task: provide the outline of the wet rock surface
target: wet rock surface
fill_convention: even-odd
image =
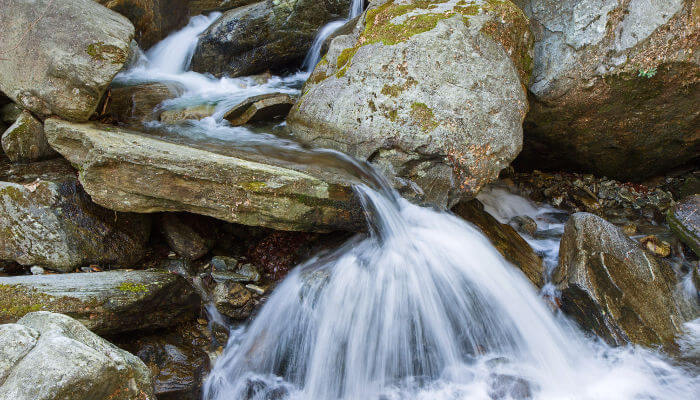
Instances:
[[[601,218],[590,213],[575,213],[567,222],[561,243],[559,264],[554,273],[554,281],[561,293],[562,309],[576,320],[583,328],[593,332],[609,343],[618,345],[630,342],[650,346],[657,344],[669,345],[682,330],[683,322],[698,317],[698,308],[687,304],[675,290],[677,279],[671,267],[643,250],[640,244],[629,238],[618,228]]]
[[[99,334],[111,334],[142,329],[151,329],[172,326],[184,320],[189,320],[198,312],[200,305],[199,297],[185,279],[168,272],[152,270],[144,271],[122,270],[104,272],[0,277],[0,322],[15,322],[27,313],[35,311],[50,311],[68,315],[82,323],[91,330]]]
[[[108,400],[155,400],[149,371],[144,363],[135,356],[120,349],[91,332],[78,322],[64,315],[45,312],[35,312],[26,315],[15,324],[0,325],[0,395],[1,399],[30,400],[58,400],[81,399]]]
[[[53,270],[68,271],[93,263],[107,265],[132,265],[143,257],[150,233],[150,220],[148,216],[114,212],[94,204],[79,184],[75,171],[65,160],[59,159],[22,165],[13,165],[0,158],[0,258],[4,260],[12,260],[24,265],[39,265]]]
[[[296,65],[302,61],[320,27],[331,21],[347,17],[349,10],[350,0],[288,0],[280,1],[266,0],[225,12],[223,16],[203,33],[192,60],[192,70],[199,72],[208,72],[218,76],[226,75],[233,77],[258,73],[271,68],[277,70]]]
[[[696,256],[700,257],[700,194],[695,194],[684,199],[675,206],[668,210],[667,220],[670,227],[680,240],[690,247]]]
[[[3,59],[0,65],[0,90],[21,106],[42,118],[54,115],[70,120],[85,121],[92,115],[111,81],[127,60],[131,40],[134,34],[133,25],[124,17],[90,0],[13,0],[3,2],[3,10],[0,14],[0,24],[3,28],[3,39],[0,43],[0,53]]]
[[[101,120],[106,117],[115,122],[137,128],[142,127],[143,123],[149,121],[158,120],[160,116],[160,111],[156,110],[157,106],[167,99],[174,98],[183,90],[174,84],[152,83],[139,85],[111,87],[107,95],[106,105],[103,105],[105,112],[101,116]]]
[[[524,86],[530,74],[531,37],[526,17],[510,2],[489,2],[471,7],[461,7],[459,2],[398,2],[393,0],[371,6],[360,19],[352,34],[336,37],[305,85],[302,95],[286,120],[294,135],[310,145],[335,149],[376,164],[390,178],[403,195],[443,207],[450,207],[463,197],[473,196],[516,156],[522,146],[522,122],[528,107]]]
[[[289,95],[281,93],[271,93],[252,97],[239,104],[227,112],[224,118],[228,120],[233,126],[238,126],[250,123],[265,121],[272,121],[285,118],[295,102]]]
[[[147,213],[159,211],[186,211],[242,224],[292,230],[358,229],[363,221],[348,179],[338,175],[313,175],[284,167],[248,160],[237,156],[211,152],[158,139],[154,136],[97,124],[75,124],[50,118],[45,125],[46,134],[52,146],[67,159],[80,167],[80,181],[95,202],[119,211]]]
[[[484,210],[484,206],[477,200],[459,202],[452,210],[454,213],[477,226],[488,238],[500,253],[510,262],[520,269],[535,286],[541,288],[544,283],[544,268],[542,260],[533,250],[529,244],[509,225],[500,223],[493,217]]]
[[[638,181],[697,159],[697,149],[700,144],[697,128],[700,118],[697,102],[700,94],[699,19],[696,2],[680,0],[587,0],[581,1],[532,0],[519,2],[530,19],[535,40],[534,72],[529,87],[531,93],[530,110],[525,122],[524,149],[518,160],[519,164],[536,168],[569,169],[594,173],[624,180]]]

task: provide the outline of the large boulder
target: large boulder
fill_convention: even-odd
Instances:
[[[521,0],[524,9],[530,17],[535,38],[535,63],[531,85],[531,109],[525,122],[525,139],[523,153],[517,162],[524,167],[573,168],[624,180],[639,180],[689,162],[697,157],[700,144],[700,109],[697,105],[700,98],[700,15],[696,0]]]
[[[185,211],[209,216],[230,222],[288,230],[326,230],[341,229],[354,230],[363,227],[363,217],[351,187],[353,181],[346,176],[318,171],[302,171],[268,163],[264,159],[254,161],[224,152],[215,152],[159,139],[151,135],[98,124],[78,124],[49,118],[45,123],[45,131],[50,144],[60,153],[79,168],[79,180],[95,202],[113,210],[146,213],[162,211]]]
[[[1,144],[5,153],[12,162],[28,162],[41,160],[57,156],[57,154],[49,145],[45,137],[42,122],[38,120],[25,109],[15,121],[2,135]]]
[[[131,270],[115,270],[106,272],[0,277],[0,322],[4,323],[16,321],[27,313],[34,311],[49,311],[69,315],[82,323],[89,329],[99,334],[113,334],[128,331],[169,327],[196,316],[200,307],[199,297],[185,279],[169,272],[156,270],[137,271]]]
[[[667,221],[670,227],[676,236],[693,250],[696,255],[700,257],[700,194],[695,194],[684,199],[672,208],[668,210],[667,217]]]
[[[147,49],[167,36],[169,33],[182,27],[187,23],[190,11],[190,4],[191,0],[95,0],[102,5],[123,15],[129,19],[133,24],[135,28],[135,38],[142,48]]]
[[[127,60],[129,53],[129,46],[134,33],[133,25],[124,17],[90,0],[5,0],[0,15],[3,37],[0,43],[0,90],[22,106],[42,118],[51,115],[57,115],[70,120],[85,121],[92,115],[111,81]]]
[[[484,210],[484,205],[478,200],[474,199],[467,201],[462,201],[455,206],[452,211],[459,216],[475,225],[483,232],[504,258],[521,270],[530,281],[536,286],[541,289],[544,284],[544,267],[542,259],[536,254],[532,248],[512,226],[500,223],[497,219]]]
[[[640,244],[626,236],[621,229],[595,215],[587,213],[577,213],[572,215],[566,225],[560,246],[560,261],[554,272],[554,280],[561,293],[562,309],[576,320],[585,329],[592,331],[610,344],[638,343],[643,345],[670,344],[679,333],[685,320],[697,317],[697,309],[693,310],[676,291],[676,277],[672,268],[645,251]]]
[[[175,84],[155,83],[148,83],[130,86],[118,86],[110,88],[106,98],[105,111],[102,117],[107,117],[112,121],[121,124],[137,128],[141,128],[145,122],[153,121],[159,119],[160,110],[156,109],[163,101],[173,98],[182,93],[182,88]]]
[[[260,2],[228,11],[202,34],[192,59],[192,70],[200,72],[208,72],[218,76],[226,75],[233,77],[252,74],[270,69],[279,69],[299,65],[308,51],[319,28],[329,22],[338,19],[347,17],[351,0],[265,0]]]
[[[65,315],[43,312],[35,312],[27,315],[15,324],[0,325],[0,398],[18,400],[62,400],[79,399],[102,400],[155,400],[150,372],[144,363],[137,357],[115,346],[91,332],[78,322]]]
[[[117,213],[94,204],[79,184],[75,171],[63,158],[23,165],[12,165],[0,159],[0,249],[0,260],[12,260],[24,265],[38,265],[58,271],[71,271],[78,267],[90,264],[129,265],[138,261],[143,257],[150,234],[150,217],[142,215]]]
[[[315,146],[333,148],[379,165],[407,197],[418,197],[443,207],[454,205],[460,198],[473,196],[515,158],[522,145],[522,123],[528,108],[524,84],[529,78],[532,48],[527,18],[510,1],[478,3],[466,6],[462,1],[428,1],[388,0],[372,4],[361,18],[352,34],[336,37],[304,87],[302,96],[286,120],[293,133],[302,140]]]

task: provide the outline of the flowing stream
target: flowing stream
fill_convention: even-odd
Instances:
[[[700,391],[698,374],[672,362],[655,351],[632,346],[615,349],[588,337],[562,315],[552,311],[521,272],[505,261],[478,229],[448,212],[417,206],[400,197],[369,166],[332,151],[303,149],[290,139],[275,136],[275,126],[263,132],[249,127],[231,127],[221,116],[226,107],[249,96],[274,91],[297,93],[309,71],[282,77],[269,77],[263,84],[253,78],[215,78],[187,70],[198,35],[219,16],[194,17],[188,26],[152,48],[133,68],[117,76],[120,83],[168,82],[182,86],[183,95],[162,105],[167,108],[206,103],[216,105],[218,111],[211,117],[168,128],[155,121],[148,125],[207,141],[222,141],[234,147],[264,146],[267,152],[283,158],[294,152],[297,162],[300,154],[324,155],[368,183],[355,187],[367,212],[369,232],[355,237],[339,249],[317,256],[294,269],[277,288],[249,326],[234,331],[223,355],[219,358],[204,386],[204,400],[327,400],[570,399],[613,400],[640,399],[694,399]],[[541,217],[556,211],[538,209],[513,199],[505,201],[502,193],[486,192],[480,196],[488,211],[504,221],[517,214],[536,216],[541,228],[555,232],[546,241],[529,239],[551,267],[556,260],[561,221]],[[318,36],[328,35],[334,25]]]

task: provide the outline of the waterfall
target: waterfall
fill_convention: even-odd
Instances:
[[[329,36],[335,32],[339,28],[349,21],[361,14],[363,10],[365,0],[352,0],[350,8],[349,15],[347,19],[333,21],[323,26],[319,31],[313,42],[311,47],[307,53],[302,65],[302,70],[308,73],[312,72],[318,62],[320,61],[321,55],[320,55],[323,44]]]
[[[518,269],[507,263],[478,229],[451,214],[413,205],[404,199],[360,186],[357,190],[371,216],[372,234],[356,237],[332,253],[319,256],[296,268],[278,287],[243,336],[242,342],[231,343],[215,366],[205,386],[205,400],[320,399],[575,399],[691,399],[700,383],[651,351],[635,348],[615,349],[584,337],[577,328],[547,308],[533,286]]]

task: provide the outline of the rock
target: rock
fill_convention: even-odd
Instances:
[[[115,11],[128,18],[133,24],[135,28],[135,39],[145,50],[166,37],[170,33],[186,25],[189,16],[191,0],[96,0],[97,2],[110,9]]]
[[[144,363],[132,354],[120,349],[86,329],[83,325],[67,316],[48,312],[32,312],[16,323],[0,326],[0,355],[10,355],[9,359],[0,356],[0,398],[18,400],[52,400],[67,399],[116,400],[155,400],[149,371]]]
[[[81,187],[72,167],[63,158],[23,165],[9,165],[0,161],[0,246],[0,259],[13,260],[24,265],[37,265],[57,271],[71,271],[79,267],[91,264],[130,265],[137,262],[144,256],[150,233],[150,220],[149,216],[114,212],[94,204]]]
[[[232,257],[220,256],[214,256],[211,261],[211,265],[213,270],[219,272],[232,272],[236,270],[238,266],[238,260]]]
[[[214,11],[223,11],[248,5],[256,2],[260,0],[189,0],[189,15],[194,16],[207,13]]]
[[[144,329],[152,329],[172,326],[195,315],[199,311],[200,301],[193,288],[180,276],[167,272],[155,270],[136,271],[132,270],[116,270],[105,272],[0,277],[0,322],[14,322],[29,312],[41,310],[62,313],[78,320],[91,330],[101,335]]]
[[[696,255],[700,257],[700,194],[695,194],[684,199],[668,211],[667,216],[667,222],[674,234],[682,241],[691,248]]]
[[[167,124],[176,124],[184,122],[187,120],[201,120],[214,114],[215,110],[215,105],[205,104],[185,108],[183,109],[171,109],[162,111],[160,115],[160,121]]]
[[[347,35],[351,35],[361,17],[361,15],[359,15],[349,20],[330,34],[324,41],[321,47],[320,55],[322,56],[327,53],[331,43],[334,38],[340,36]]]
[[[649,235],[640,239],[640,243],[644,246],[646,250],[655,255],[659,257],[668,257],[671,253],[671,248],[670,244],[666,242],[661,240],[655,235]]]
[[[6,130],[2,136],[2,147],[5,153],[12,162],[26,162],[37,161],[57,156],[57,153],[51,148],[46,139],[44,133],[43,124],[35,118],[29,112],[25,110],[19,116],[13,124]]]
[[[161,230],[169,246],[179,255],[190,260],[195,260],[200,258],[209,252],[214,246],[216,242],[217,228],[217,221],[206,217],[188,214],[165,214],[161,216]]]
[[[351,0],[265,0],[257,3],[227,11],[202,34],[192,59],[192,70],[199,72],[209,72],[219,77],[225,75],[232,77],[255,74],[271,68],[279,70],[288,67],[298,67],[309,49],[319,28],[331,21],[347,17]]]
[[[176,97],[181,93],[181,88],[173,84],[155,83],[149,83],[131,86],[112,87],[108,93],[108,103],[106,109],[106,115],[110,117],[114,121],[138,128],[142,126],[144,122],[159,120],[160,116],[160,112],[154,109],[164,101]]]
[[[510,224],[517,229],[522,231],[532,236],[534,236],[538,228],[536,222],[531,217],[527,216],[516,216],[511,219]]]
[[[373,3],[360,19],[352,35],[337,36],[304,87],[303,94],[288,116],[287,123],[293,134],[301,140],[316,147],[333,148],[378,165],[390,177],[395,177],[394,184],[404,195],[444,207],[450,207],[462,198],[473,196],[515,158],[522,145],[522,122],[528,107],[523,82],[527,82],[530,70],[531,39],[526,16],[509,1],[491,2],[465,7],[455,0],[443,3],[389,0],[381,4]]]
[[[32,275],[41,275],[45,273],[45,270],[41,267],[37,266],[33,266],[29,268]]]
[[[185,211],[248,225],[293,230],[326,230],[339,229],[356,230],[363,226],[363,217],[351,187],[353,181],[348,177],[313,171],[314,175],[291,169],[160,140],[145,134],[97,124],[77,124],[49,118],[45,123],[45,131],[50,144],[65,157],[80,168],[80,181],[95,202],[115,210],[145,213],[163,211]]]
[[[630,342],[647,346],[671,343],[682,328],[686,313],[674,293],[676,278],[671,267],[643,250],[640,244],[626,236],[622,230],[599,217],[588,213],[577,213],[572,215],[566,225],[560,246],[560,261],[554,272],[554,281],[561,293],[562,309],[576,320],[585,329],[591,331],[612,345]]]
[[[209,356],[198,345],[205,346],[209,343],[193,343],[182,335],[179,331],[172,333],[151,335],[133,340],[127,343],[116,343],[121,347],[139,357],[146,365],[151,372],[153,378],[155,394],[158,400],[201,400],[201,387],[204,379],[210,368]]]
[[[251,315],[255,305],[255,301],[252,293],[241,284],[234,282],[225,282],[223,283],[218,283],[215,287],[212,295],[215,306],[220,313],[229,317],[235,320],[245,320]]]
[[[0,90],[21,106],[43,119],[51,115],[57,115],[68,120],[85,121],[92,115],[111,81],[127,60],[130,42],[134,34],[134,27],[126,18],[90,0],[8,0],[3,3],[3,11],[0,15],[0,24],[3,28],[4,37],[0,44],[0,53],[4,59],[0,63]]]
[[[525,123],[524,148],[517,162],[523,168],[577,169],[622,180],[639,181],[696,159],[700,138],[697,127],[700,122],[700,110],[697,106],[700,93],[700,18],[695,1],[677,0],[584,0],[580,1],[530,0],[523,1],[536,39],[533,77],[529,87],[531,94],[531,108]]]
[[[212,258],[211,263],[212,269],[211,276],[215,282],[237,282],[241,283],[256,282],[260,280],[260,275],[256,268],[251,264],[249,263],[238,265],[238,261],[234,258],[230,257],[217,256]]]
[[[252,97],[247,99],[234,107],[225,114],[224,118],[228,120],[234,126],[238,126],[253,122],[270,121],[281,118],[286,117],[294,102],[289,95],[282,93],[272,93]]]
[[[544,268],[542,259],[538,256],[527,242],[510,226],[506,224],[502,224],[487,212],[484,209],[483,204],[475,199],[468,201],[462,201],[455,206],[452,211],[459,216],[477,226],[487,237],[505,259],[521,270],[534,285],[540,288],[544,285]]]
[[[8,103],[0,108],[0,121],[1,121],[7,124],[13,124],[23,111],[21,107],[14,103]]]

